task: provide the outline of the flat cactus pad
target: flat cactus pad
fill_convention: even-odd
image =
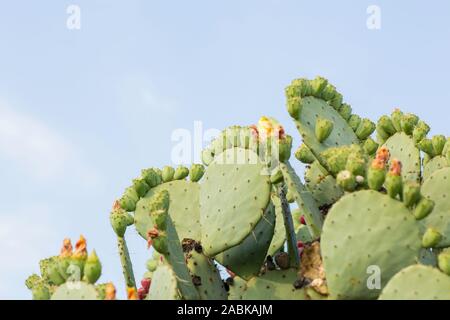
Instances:
[[[99,296],[95,286],[81,281],[74,282],[67,282],[58,287],[55,291],[51,297],[51,300],[98,300]]]

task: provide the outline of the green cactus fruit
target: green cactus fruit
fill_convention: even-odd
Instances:
[[[170,267],[166,265],[160,265],[154,273],[151,286],[150,287],[148,295],[146,296],[146,300],[180,300],[180,296],[178,288],[178,284],[176,275]]]
[[[427,154],[431,157],[432,157],[436,156],[436,152],[435,150],[431,139],[422,139],[424,140],[420,141],[418,145],[419,149]]]
[[[414,215],[418,221],[419,220],[423,219],[426,217],[433,211],[434,207],[434,201],[431,200],[426,198],[422,198],[419,202],[414,210]],[[419,199],[420,197],[420,192],[419,194]]]
[[[442,239],[442,235],[435,229],[431,228],[427,228],[427,229],[424,234],[422,240],[422,246],[425,248],[432,248],[437,246]]]
[[[403,112],[398,109],[394,109],[394,110],[391,114],[391,120],[393,125],[397,132],[398,132],[402,131],[402,127],[401,124],[403,116]]]
[[[430,131],[430,127],[424,122],[421,120],[420,120],[417,125],[414,129],[412,134],[414,142],[417,144],[418,143],[425,138],[429,131]]]
[[[51,284],[58,285],[60,285],[65,282],[65,280],[61,275],[59,272],[58,263],[58,258],[59,257],[55,256],[40,261],[40,268],[43,279]]]
[[[386,175],[386,170],[384,161],[379,159],[374,159],[371,165],[368,169],[367,176],[368,185],[370,189],[377,191],[381,189],[385,181]]]
[[[436,135],[432,137],[432,144],[436,155],[441,155],[445,145],[447,141],[446,137],[443,135]]]
[[[450,250],[449,248],[445,248],[438,256],[438,266],[440,270],[449,276],[450,276]]]
[[[315,133],[317,140],[321,143],[328,138],[333,130],[333,122],[327,119],[319,118],[316,121],[315,129]]]
[[[316,159],[314,155],[310,150],[305,144],[303,144],[296,150],[295,155],[295,157],[301,162],[306,164],[310,164],[314,162]]]
[[[151,199],[150,203],[148,205],[148,210],[151,218],[157,228],[162,231],[166,230],[167,226],[167,222],[168,210],[170,201],[169,192],[166,190],[162,190],[157,193],[155,193]]]
[[[392,121],[388,116],[384,115],[378,120],[377,126],[390,136],[396,133],[397,131]]]
[[[312,95],[316,97],[321,98],[322,91],[326,88],[328,84],[328,80],[319,76],[314,79],[310,81],[310,83],[312,90]]]
[[[402,178],[401,176],[388,173],[386,176],[385,182],[385,186],[388,194],[391,198],[395,198],[399,195],[402,195],[402,189],[403,185]]]
[[[128,213],[118,205],[116,204],[113,210],[110,215],[110,222],[112,227],[114,231],[119,237],[123,237],[126,231],[127,227],[133,224],[134,222],[134,218]]]
[[[203,177],[205,170],[204,166],[200,164],[193,164],[190,169],[190,181],[193,182],[197,182]]]
[[[375,131],[376,127],[376,126],[373,122],[368,119],[363,119],[359,125],[355,133],[360,140],[364,140],[367,138]]]
[[[288,161],[291,155],[292,143],[292,137],[288,135],[286,135],[286,136],[278,141],[279,155],[279,160],[280,162],[284,162]]]
[[[143,197],[148,191],[150,188],[148,184],[146,182],[144,178],[138,178],[133,180],[133,186],[137,193],[139,197]]]
[[[391,279],[382,292],[379,298],[381,300],[450,300],[450,292],[448,289],[450,286],[450,277],[433,267],[420,265],[412,265],[400,271]]]
[[[302,107],[302,98],[298,96],[290,98],[287,99],[287,108],[289,115],[293,118],[298,120],[299,118]]]
[[[35,300],[49,300],[51,296],[49,288],[44,284],[40,283],[42,284],[38,284],[32,288],[32,299]]]
[[[179,166],[175,171],[174,176],[174,180],[182,180],[186,178],[189,174],[189,170],[188,168],[183,166]]]
[[[283,181],[283,176],[282,171],[278,168],[277,168],[273,170],[270,176],[270,182],[273,184],[277,184]]]
[[[99,300],[99,294],[94,285],[90,284],[81,281],[77,281],[73,282],[71,281],[65,283],[57,288],[51,297],[51,300]]]
[[[339,186],[343,188],[346,191],[354,191],[356,187],[357,184],[355,175],[350,172],[351,171],[345,170],[340,172],[337,176],[336,180]]]
[[[348,120],[348,123],[350,127],[351,127],[353,131],[356,131],[358,128],[362,120],[360,116],[355,114],[352,114]]]
[[[412,135],[414,129],[419,120],[417,116],[413,114],[409,113],[408,114],[404,114],[401,118],[400,122],[401,124],[402,131],[408,135]]]
[[[350,118],[352,114],[352,109],[350,105],[346,104],[342,104],[341,108],[339,109],[339,113],[344,120],[348,121]]]
[[[89,283],[93,284],[100,278],[102,269],[102,266],[98,257],[95,251],[96,250],[93,250],[86,260],[86,263],[84,267],[84,276]]]
[[[379,146],[379,144],[372,139],[370,137],[366,139],[363,145],[363,147],[366,153],[370,155],[371,155],[375,154]]]
[[[327,86],[323,89],[321,94],[321,98],[326,101],[330,101],[330,100],[334,99],[335,96],[337,92],[336,89],[336,87],[331,84],[327,84]]]
[[[321,238],[321,249],[328,286],[331,298],[346,299],[376,299],[380,292],[377,288],[369,289],[367,284],[372,273],[368,272],[371,266],[378,266],[381,271],[381,288],[383,288],[387,281],[402,268],[415,263],[421,244],[420,227],[408,209],[400,202],[392,199],[388,196],[372,190],[364,190],[345,195],[328,212],[324,225]]]
[[[130,187],[125,190],[125,191],[122,197],[120,198],[119,203],[121,207],[125,210],[129,212],[133,212],[136,208],[136,204],[139,199],[139,196],[137,192],[134,187]]]
[[[169,166],[164,166],[162,170],[162,180],[164,183],[172,181],[174,178],[175,170],[173,167]]]
[[[31,290],[31,289],[37,285],[42,281],[41,277],[36,274],[33,274],[27,278],[25,282],[26,287]]]
[[[367,159],[359,153],[353,153],[349,154],[345,168],[349,171],[356,176],[364,176],[366,175],[366,171],[367,163],[366,164]]]
[[[158,185],[162,182],[162,173],[161,173],[153,168],[148,168],[150,169],[146,169],[142,170],[142,177],[143,177],[150,188],[156,187]]]
[[[405,205],[409,208],[413,207],[419,202],[421,198],[420,189],[420,184],[416,182],[408,182],[404,184],[403,189],[403,201]],[[417,220],[417,215],[416,218]]]
[[[146,264],[147,269],[151,272],[153,272],[157,269],[158,265],[159,264],[157,260],[153,259],[149,259]]]

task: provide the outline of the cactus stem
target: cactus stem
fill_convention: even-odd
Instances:
[[[127,289],[130,288],[134,288],[134,290],[138,290],[136,288],[136,284],[132,265],[127,245],[124,237],[118,237],[118,246],[120,259],[122,266],[123,273]]]

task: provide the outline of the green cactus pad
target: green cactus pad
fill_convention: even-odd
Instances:
[[[421,191],[423,196],[434,201],[435,204],[434,209],[431,214],[426,217],[423,221],[424,225],[436,229],[442,236],[442,240],[439,242],[438,247],[446,247],[450,246],[450,167],[447,167],[434,172],[423,184]]]
[[[333,298],[344,299],[374,299],[379,295],[380,290],[369,290],[366,283],[370,275],[367,271],[370,266],[378,266],[382,272],[381,282],[382,288],[392,276],[404,267],[416,263],[421,245],[420,228],[413,215],[402,203],[378,192],[366,190],[348,194],[339,200],[330,210],[325,221],[321,241],[321,247],[325,270],[330,293]]]
[[[177,285],[177,278],[174,272],[169,266],[165,265],[160,265],[153,274],[152,282],[150,288],[149,292],[146,297],[146,300],[179,300],[180,296]]]
[[[449,162],[446,157],[442,156],[436,156],[424,165],[423,176],[423,180],[427,179],[436,171],[449,166]]]
[[[435,268],[421,265],[414,265],[406,268],[397,273],[388,283],[382,292],[379,298],[381,300],[450,300],[450,277]]]
[[[207,255],[214,256],[219,253],[239,244],[248,236],[262,217],[270,199],[271,184],[269,176],[264,174],[265,165],[260,162],[257,154],[250,150],[239,148],[232,148],[226,150],[211,163],[206,170],[200,192],[200,203],[201,211],[200,218],[202,233],[202,244]],[[243,160],[236,163],[235,159]]]
[[[324,101],[314,97],[309,96],[302,99],[302,106],[299,118],[299,120],[294,120],[297,128],[302,137],[304,142],[314,154],[316,157],[322,152],[331,147],[346,145],[348,145],[359,142],[358,138],[346,121],[336,110]],[[333,124],[333,129],[330,135],[323,142],[319,142],[316,137],[315,132],[316,119],[318,118],[330,120]]]
[[[200,234],[199,215],[199,198],[200,188],[198,183],[190,182],[182,180],[177,180],[162,184],[150,190],[145,197],[140,199],[136,206],[135,217],[135,225],[138,232],[144,239],[147,239],[147,231],[153,228],[154,224],[148,212],[148,206],[153,195],[163,190],[168,190],[170,198],[169,214],[177,231],[178,235],[181,240],[185,238],[200,240]]]
[[[264,262],[274,233],[275,221],[275,210],[273,205],[269,205],[265,212],[265,214],[248,236],[244,240],[242,243],[223,252],[215,256],[215,259],[222,265],[242,278],[247,280],[259,273]]]
[[[251,279],[247,283],[243,298],[245,300],[306,300],[307,297],[304,289],[297,289],[293,286],[297,279],[297,272],[293,269],[286,270],[279,270],[269,271],[262,275]]]
[[[99,296],[95,286],[81,281],[75,282],[67,282],[57,288],[51,297],[51,300],[98,300]]]
[[[420,180],[421,170],[421,164],[420,151],[416,146],[412,138],[404,133],[400,132],[393,135],[386,141],[384,145],[389,149],[390,153],[390,158],[393,159],[395,158],[401,161],[402,165],[402,175],[404,181],[414,181],[418,182]]]
[[[243,298],[243,294],[244,294],[247,287],[247,282],[243,279],[237,276],[233,278],[233,282],[230,286],[229,294],[228,296],[228,300],[242,300]]]
[[[289,191],[293,193],[295,201],[305,217],[306,222],[311,235],[315,238],[319,237],[321,232],[323,221],[322,215],[312,195],[301,182],[294,170],[289,163],[282,163],[280,167],[283,173],[284,179]]]
[[[192,276],[196,278],[198,282],[196,287],[201,300],[227,300],[227,293],[219,272],[213,261],[195,249],[192,250],[186,253],[186,257],[187,265]]]
[[[305,179],[306,185],[309,190],[312,194],[318,206],[329,205],[335,203],[339,198],[343,196],[344,192],[341,187],[337,185],[336,180],[333,176],[329,175],[325,168],[317,161],[314,161],[310,166],[305,172]]]
[[[284,224],[283,214],[281,205],[281,201],[278,196],[272,194],[272,202],[275,208],[275,226],[273,236],[267,254],[268,255],[272,256],[281,249],[282,249],[286,241],[286,232]]]

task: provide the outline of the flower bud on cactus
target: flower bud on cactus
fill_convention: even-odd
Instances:
[[[186,178],[189,174],[189,170],[188,168],[183,166],[179,166],[175,171],[174,176],[174,180],[182,180]]]
[[[378,124],[377,124],[379,128],[383,129],[383,131],[390,135],[391,135],[395,134],[397,130],[395,128],[392,121],[388,116],[385,115],[379,118],[381,119],[378,120]]]
[[[139,197],[142,197],[146,195],[150,188],[143,178],[138,178],[133,180],[133,186],[137,193]]]
[[[295,157],[300,161],[303,163],[308,164],[310,164],[314,162],[315,161],[315,157],[308,147],[304,144],[302,144],[297,150],[295,153]]]
[[[96,250],[93,250],[87,259],[84,268],[84,276],[89,283],[93,284],[100,278],[102,269],[102,266],[98,257],[95,251]]]
[[[63,241],[63,245],[60,251],[60,254],[58,258],[58,270],[61,276],[66,280],[69,276],[67,270],[69,266],[71,261],[71,257],[73,253],[73,249],[70,238],[65,238]]]
[[[105,292],[105,300],[116,300],[116,290],[115,286],[111,283],[107,283],[106,285]]]
[[[392,159],[391,164],[390,170],[386,176],[385,184],[387,191],[388,195],[392,198],[398,197],[396,196],[398,195],[402,195],[402,191],[403,187],[401,172],[402,168],[402,165],[400,161],[396,159]]]
[[[405,205],[409,208],[411,208],[418,203],[421,197],[420,190],[420,184],[419,184],[415,182],[409,182],[404,184],[403,195],[403,201]]]
[[[447,141],[446,137],[442,135],[437,135],[432,137],[432,143],[434,151],[436,155],[441,155],[445,145]]]
[[[175,170],[173,167],[169,166],[165,166],[162,170],[162,181],[165,182],[169,182],[173,180],[174,176]]]
[[[318,98],[321,98],[322,91],[325,89],[328,84],[328,80],[319,76],[312,80],[310,82],[312,90],[312,95]]]
[[[136,207],[136,203],[138,202],[139,198],[139,196],[137,192],[134,187],[130,187],[126,189],[124,194],[119,201],[121,208],[129,212],[135,211]]]
[[[200,164],[193,164],[190,169],[190,179],[192,182],[196,182],[198,181],[203,177],[205,170],[204,166]]]
[[[361,122],[361,117],[356,114],[352,114],[348,120],[348,125],[351,127],[353,131],[356,131]]]
[[[408,114],[404,114],[401,118],[401,127],[403,131],[404,132],[409,135],[411,135],[412,134],[415,127],[419,120],[417,116],[413,114],[409,113]]]
[[[419,149],[427,154],[432,158],[436,155],[433,144],[431,139],[422,139],[424,140],[420,141],[418,145]]]
[[[438,256],[438,266],[441,271],[450,276],[450,250],[449,248],[445,248]]]
[[[391,117],[392,123],[397,132],[401,132],[402,130],[401,121],[403,116],[403,112],[402,112],[398,109],[394,109],[394,110],[391,115]]]
[[[114,231],[119,237],[123,237],[126,231],[126,228],[134,223],[134,218],[119,206],[117,202],[114,206],[113,210],[110,215],[110,222],[112,227]]]
[[[363,119],[359,125],[355,133],[359,139],[363,140],[370,136],[374,131],[376,127],[374,123],[368,119]]]
[[[433,210],[435,205],[434,201],[431,200],[426,198],[422,198],[417,205],[414,211],[414,215],[417,220],[419,220],[423,219],[429,215]]]
[[[357,184],[355,175],[350,172],[351,171],[345,170],[338,173],[336,180],[337,179],[338,186],[340,186],[346,191],[350,191],[350,192],[355,190]]]
[[[379,144],[375,142],[372,138],[369,137],[364,143],[363,147],[367,154],[371,155],[375,154],[379,146]]]
[[[146,169],[142,170],[142,176],[145,180],[149,187],[152,188],[160,184],[162,180],[162,178],[160,174],[152,168],[148,168],[150,169]]]
[[[352,109],[350,105],[346,104],[342,104],[342,105],[339,111],[340,114],[344,120],[348,121],[352,114]]]
[[[292,137],[288,135],[287,135],[283,138],[278,140],[279,146],[278,144],[279,156],[279,161],[281,162],[285,162],[289,160],[291,154],[292,144]]]
[[[416,144],[420,142],[420,141],[424,139],[430,130],[430,128],[426,123],[421,120],[420,120],[415,128],[414,127],[413,134],[413,139]]]
[[[434,247],[441,241],[442,237],[442,235],[436,230],[432,228],[428,228],[423,236],[422,241],[422,246],[425,248],[430,248]]]
[[[293,97],[288,99],[287,102],[287,109],[290,116],[295,119],[298,120],[300,119],[300,113],[302,109],[302,98],[298,96],[297,97]]]
[[[380,190],[384,183],[386,176],[386,172],[385,163],[383,160],[375,158],[372,162],[371,166],[369,167],[367,176],[368,180],[368,184],[369,188],[376,191]]]
[[[330,120],[322,118],[318,118],[316,121],[315,131],[315,135],[318,141],[322,142],[328,138],[332,131],[334,126],[332,122]]]

